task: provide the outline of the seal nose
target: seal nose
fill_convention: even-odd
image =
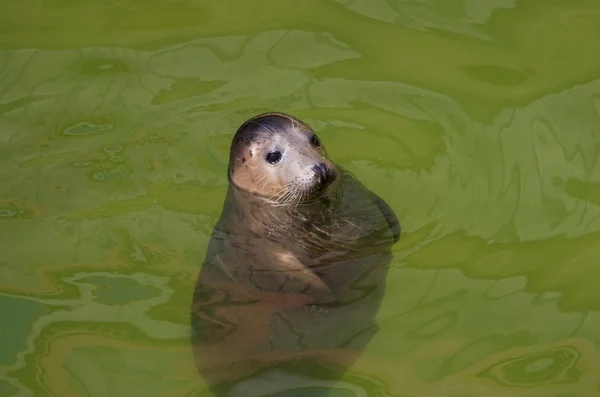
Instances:
[[[316,175],[319,183],[322,184],[326,183],[327,177],[327,168],[325,164],[323,163],[319,163],[312,168]]]

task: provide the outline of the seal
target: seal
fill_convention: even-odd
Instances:
[[[213,229],[206,255],[195,286],[191,314],[192,342],[197,369],[210,388],[210,392],[218,396],[260,396],[259,389],[274,390],[289,382],[290,374],[311,384],[317,377],[322,381],[334,381],[355,361],[378,328],[375,318],[385,291],[385,281],[392,256],[391,249],[400,237],[400,225],[396,215],[386,202],[368,189],[349,172],[331,161],[320,139],[310,126],[299,119],[283,113],[264,113],[251,118],[240,126],[233,137],[229,157],[227,194],[220,217]],[[259,382],[251,387],[257,394],[249,393],[249,382]]]

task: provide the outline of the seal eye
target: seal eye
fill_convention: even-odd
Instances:
[[[320,146],[320,142],[319,138],[315,135],[311,135],[313,136],[310,139],[311,143],[316,147],[318,147]]]
[[[279,162],[281,160],[282,156],[281,152],[277,151],[273,152],[271,152],[267,154],[266,158],[267,162],[271,164],[275,164]]]

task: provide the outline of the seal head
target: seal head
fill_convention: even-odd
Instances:
[[[299,204],[318,200],[326,194],[338,175],[337,167],[329,158],[325,149],[315,132],[307,124],[292,116],[281,113],[266,113],[255,116],[243,123],[236,132],[232,141],[228,171],[229,179],[236,187],[282,204]]]

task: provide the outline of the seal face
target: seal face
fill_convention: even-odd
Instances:
[[[324,195],[337,176],[336,166],[330,161],[324,147],[315,132],[305,123],[291,116],[279,113],[265,113],[252,118],[243,123],[237,131],[232,141],[228,173],[230,181],[243,190],[266,197],[282,204],[297,204],[318,199]]]
[[[216,395],[262,395],[273,389],[270,379],[280,376],[270,370],[285,370],[310,381],[317,372],[330,381],[338,378],[357,358],[378,328],[375,318],[384,294],[388,267],[392,257],[391,248],[400,236],[400,225],[392,209],[348,172],[330,160],[319,138],[306,123],[283,113],[267,113],[249,119],[240,126],[232,140],[228,170],[229,186],[221,215],[213,230],[205,258],[195,287],[191,313],[192,341],[197,369]],[[254,387],[245,383],[254,381],[264,385],[263,394],[243,394]]]

